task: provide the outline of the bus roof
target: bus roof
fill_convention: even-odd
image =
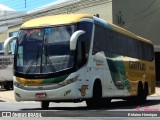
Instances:
[[[47,16],[34,19],[28,21],[23,24],[22,23],[21,29],[28,28],[42,27],[53,26],[66,24],[70,24],[78,22],[80,19],[85,18],[92,18],[94,17],[88,14],[60,14],[62,15]]]
[[[153,43],[149,40],[139,36],[127,30],[113,24],[109,23],[108,24],[108,25],[112,26],[113,29],[118,32],[126,35],[136,39],[147,43],[151,44]]]
[[[152,42],[133,33],[116,25],[109,23],[101,19],[88,14],[59,14],[61,15],[47,16],[34,19],[28,21],[23,24],[22,23],[21,29],[38,28],[43,27],[54,26],[68,24],[72,24],[78,22],[80,19],[85,18],[89,18],[94,19],[95,23],[101,24],[100,25],[112,30],[116,31],[125,35],[128,36],[132,37],[139,40],[147,43],[152,44]]]

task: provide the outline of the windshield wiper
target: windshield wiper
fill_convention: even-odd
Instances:
[[[37,66],[39,55],[39,44],[38,46],[37,53],[36,57],[31,63],[26,71],[26,74],[28,74],[32,71],[30,70],[33,70],[33,65],[36,61],[36,66],[34,67],[38,67]]]
[[[45,44],[45,52],[44,53],[45,57],[46,61],[45,59],[46,65],[48,62],[53,72],[55,72],[56,71],[54,66],[51,61],[49,57],[47,48],[47,44]]]

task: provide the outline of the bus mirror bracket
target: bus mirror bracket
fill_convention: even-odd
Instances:
[[[70,50],[75,50],[76,48],[77,41],[79,37],[80,36],[86,33],[84,32],[86,31],[81,30],[77,30],[79,31],[74,32],[71,37],[70,40]]]
[[[7,56],[9,52],[8,46],[9,48],[9,44],[11,41],[16,39],[17,41],[17,37],[16,36],[12,36],[14,37],[11,37],[6,40],[5,39],[4,46],[4,55],[6,55]]]

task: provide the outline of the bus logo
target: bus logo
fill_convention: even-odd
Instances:
[[[132,69],[136,70],[145,71],[146,69],[146,67],[144,63],[136,62],[129,61],[129,68]]]
[[[86,94],[87,88],[88,90],[88,85],[82,85],[80,89],[79,89],[81,93],[82,96],[85,96]]]
[[[94,58],[93,57],[93,62],[97,63],[96,64],[96,66],[103,66],[104,64],[103,60],[98,59]]]

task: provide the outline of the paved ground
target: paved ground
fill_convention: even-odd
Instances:
[[[110,119],[108,120],[114,120],[119,119],[126,120],[130,119],[133,120],[135,119],[134,117],[128,118],[130,117],[123,118],[125,117],[119,117],[122,116],[126,115],[129,113],[117,112],[116,111],[137,111],[137,106],[130,105],[129,103],[122,101],[116,101],[116,100],[111,103],[109,107],[104,108],[96,110],[94,109],[87,109],[86,106],[85,102],[79,103],[73,104],[75,103],[60,103],[62,104],[54,103],[50,103],[50,108],[46,110],[42,110],[40,107],[40,103],[38,102],[19,102],[15,102],[14,98],[14,94],[13,90],[9,91],[4,90],[0,88],[0,111],[9,111],[7,110],[14,111],[32,111],[44,112],[47,117],[51,110],[51,113],[55,116],[58,116],[58,120],[71,120],[75,119],[78,120],[84,119],[93,120],[104,120],[108,118]],[[138,105],[138,109],[142,110],[146,107],[143,106],[147,106],[148,109],[155,109],[155,108],[160,110],[160,103],[159,105],[160,96],[160,86],[157,86],[156,89],[156,93],[153,95],[151,96],[159,96],[159,97],[147,97],[148,101],[147,103],[140,106],[140,109]],[[45,117],[40,119],[40,118],[37,119],[36,120],[42,120],[55,119],[57,120],[57,118],[55,117],[54,118],[50,117],[45,118]],[[150,120],[151,118],[142,117],[138,118],[137,116],[136,119],[138,120]],[[16,118],[18,117],[12,119],[18,120],[20,120],[23,118]],[[114,117],[102,117],[105,116],[113,116],[114,113]],[[156,118],[152,118],[153,119],[156,120],[160,119],[157,117]],[[97,117],[93,117],[94,115],[98,115]],[[5,120],[11,120],[9,119],[11,118],[7,119]],[[30,119],[32,120],[33,119],[31,118],[28,119]],[[143,111],[142,111],[143,113],[145,112]],[[35,118],[34,117],[33,120],[35,119]],[[112,112],[114,112],[115,110],[115,113]],[[82,117],[77,117],[80,116]]]
[[[9,91],[4,90],[0,90],[0,102],[6,101],[9,102],[15,101],[14,96],[13,90]]]

